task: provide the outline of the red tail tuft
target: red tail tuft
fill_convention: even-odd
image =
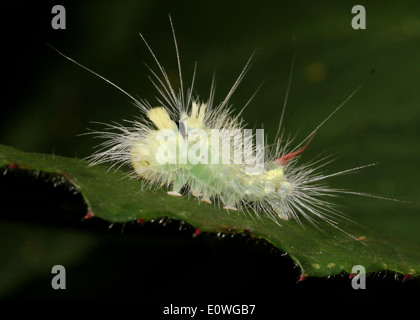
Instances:
[[[305,145],[301,148],[294,152],[289,153],[275,160],[275,162],[281,164],[281,165],[285,165],[291,160],[295,157],[302,153],[307,147],[312,140],[316,133],[316,131],[314,131],[314,132]]]

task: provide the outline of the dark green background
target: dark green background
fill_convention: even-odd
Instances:
[[[51,30],[51,2],[41,4],[7,6],[3,11],[3,47],[5,52],[0,123],[0,142],[23,150],[79,157],[89,156],[96,141],[80,134],[86,132],[86,128],[101,129],[94,121],[110,123],[140,115],[128,98],[104,82],[61,57],[44,43],[49,43],[64,53],[106,77],[130,93],[153,102],[156,91],[147,79],[149,73],[144,63],[154,67],[153,61],[137,33],[144,35],[172,79],[176,82],[177,68],[168,15],[173,17],[186,83],[191,78],[194,61],[198,62],[196,91],[203,99],[207,98],[213,70],[217,77],[216,101],[222,101],[253,51],[257,50],[252,67],[230,102],[240,109],[263,81],[263,86],[243,114],[250,127],[264,128],[269,137],[275,135],[286,91],[292,57],[295,51],[294,73],[285,120],[285,130],[300,141],[308,134],[361,84],[361,89],[319,132],[302,158],[304,162],[320,155],[336,154],[337,160],[326,168],[329,173],[371,163],[380,164],[357,173],[331,179],[332,186],[419,202],[420,118],[420,3],[415,1],[386,2],[380,1],[229,1],[115,1],[61,2],[67,10],[67,30]],[[339,291],[344,295],[370,297],[406,289],[407,285],[387,279],[371,278],[377,287],[357,295],[345,277],[295,286],[298,273],[290,261],[268,247],[237,239],[219,241],[213,237],[190,238],[193,230],[177,231],[178,227],[133,227],[124,232],[108,230],[105,224],[78,226],[78,220],[83,214],[83,204],[62,194],[66,192],[32,183],[22,188],[25,178],[15,182],[2,178],[3,195],[1,213],[5,217],[0,223],[0,297],[102,297],[167,298],[198,297],[189,287],[199,283],[201,297],[232,296],[245,295],[243,287],[251,287],[250,296],[269,295],[268,281],[274,281],[277,286],[289,284],[289,291],[301,293],[323,289],[328,293]],[[417,205],[354,197],[339,200],[345,211],[361,224],[365,216],[384,216],[387,224],[392,224],[395,234],[420,245],[418,236],[420,221]],[[64,264],[69,270],[68,291],[57,293],[49,288],[50,268],[55,264]],[[351,26],[351,7],[357,4],[365,5],[367,13],[367,30],[354,30]],[[310,71],[319,65],[325,74],[318,77]],[[65,210],[62,205],[54,207],[50,202],[69,203]],[[379,223],[372,227],[380,231],[385,228]],[[34,184],[43,196],[33,194]],[[62,223],[63,215],[73,222]],[[410,219],[412,223],[402,223],[402,219]],[[144,284],[139,279],[150,279]]]

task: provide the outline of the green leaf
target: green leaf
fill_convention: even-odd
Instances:
[[[311,225],[300,225],[294,221],[283,221],[280,227],[262,213],[250,214],[219,210],[216,206],[183,197],[168,196],[164,190],[151,191],[146,188],[142,191],[142,181],[127,178],[124,171],[114,171],[100,165],[91,167],[83,160],[36,153],[25,153],[11,147],[0,145],[0,166],[6,172],[18,169],[30,172],[38,171],[54,174],[58,183],[69,183],[80,191],[90,212],[96,217],[115,223],[123,223],[141,219],[145,221],[155,220],[165,217],[186,222],[202,232],[208,232],[224,234],[231,233],[246,233],[253,237],[264,239],[289,255],[301,269],[302,275],[324,277],[338,274],[344,271],[351,273],[354,265],[362,265],[367,273],[385,270],[391,270],[403,274],[416,276],[420,274],[420,253],[416,244],[406,239],[413,239],[413,235],[405,237],[403,233],[397,239],[389,237],[384,232],[378,233],[373,232],[377,217],[373,216],[369,226],[362,226],[355,223],[341,221],[339,227],[345,231],[319,223],[318,228]],[[400,218],[409,225],[412,220]],[[380,217],[383,225],[383,221],[387,217]],[[355,240],[350,234],[359,240]]]

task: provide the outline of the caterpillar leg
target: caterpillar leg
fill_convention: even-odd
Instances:
[[[212,204],[212,201],[210,199],[211,195],[205,193],[200,195],[202,196],[201,201],[209,204]]]
[[[280,219],[288,221],[286,220],[290,220],[290,216],[288,214],[282,213],[277,213],[277,215]]]
[[[211,200],[207,197],[204,197],[200,200],[203,202],[205,202],[209,204],[212,204]]]
[[[237,211],[239,210],[235,207],[231,206],[224,206],[223,209],[225,209],[229,211],[229,210],[233,211]]]
[[[178,192],[174,191],[168,191],[167,194],[173,196],[178,196],[178,197],[182,196],[182,194]]]
[[[177,181],[174,181],[172,188],[172,190],[168,191],[167,194],[173,196],[177,196],[179,197],[183,195],[180,192],[182,188],[184,185],[185,184],[181,182],[176,180]]]
[[[212,202],[209,198],[209,197],[204,195],[200,192],[197,191],[193,189],[192,188],[191,193],[192,195],[197,198],[201,198],[201,201],[204,202],[209,203],[207,204],[212,204]]]
[[[197,198],[201,198],[201,201],[204,202],[209,203],[207,204],[212,204],[212,202],[209,197],[210,196],[204,195],[202,195],[204,194],[194,189],[191,189],[191,194],[195,197]]]
[[[227,201],[227,204],[222,208],[224,209],[233,211],[237,211],[239,210],[235,207],[235,203],[231,201]]]
[[[192,188],[191,193],[192,195],[197,198],[201,197],[203,195],[201,193],[193,189]]]
[[[272,205],[273,210],[274,212],[280,219],[285,220],[290,220],[290,216],[289,214],[285,212],[284,208],[282,208],[280,204],[278,205]]]

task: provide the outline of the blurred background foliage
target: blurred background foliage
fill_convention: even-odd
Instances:
[[[97,140],[81,135],[89,128],[102,129],[100,125],[91,122],[118,122],[140,116],[128,98],[101,80],[60,56],[44,43],[49,43],[67,55],[109,79],[131,94],[153,102],[157,93],[148,79],[150,73],[144,63],[154,68],[154,62],[138,34],[143,33],[172,80],[177,83],[177,67],[168,14],[172,16],[179,45],[185,82],[190,81],[195,60],[198,64],[195,90],[203,100],[207,99],[213,71],[217,77],[216,101],[222,101],[251,54],[256,51],[252,67],[230,102],[239,110],[263,82],[261,89],[242,115],[250,127],[264,128],[269,138],[275,135],[285,95],[293,54],[295,58],[293,78],[284,124],[285,132],[295,137],[296,144],[304,138],[361,84],[361,89],[319,132],[302,158],[303,162],[321,155],[335,154],[338,159],[325,169],[332,172],[371,163],[380,163],[376,167],[365,169],[361,172],[331,179],[332,186],[419,202],[420,120],[420,3],[416,1],[385,2],[381,1],[179,1],[99,1],[59,2],[66,8],[67,30],[52,30],[51,25],[53,1],[34,4],[10,4],[2,7],[4,65],[0,126],[0,143],[21,149],[81,158],[90,155]],[[130,258],[141,274],[169,264],[174,255],[171,250],[178,250],[188,262],[180,263],[177,271],[192,282],[204,276],[234,283],[231,295],[241,292],[241,276],[250,273],[261,275],[264,264],[294,273],[281,276],[275,281],[289,281],[293,287],[298,272],[286,258],[273,257],[269,249],[243,244],[243,240],[230,240],[223,244],[212,238],[204,237],[191,244],[190,234],[151,227],[133,230],[136,235],[128,244],[129,230],[125,238],[101,225],[97,234],[85,227],[81,230],[60,224],[38,223],[35,213],[44,214],[44,223],[57,212],[76,212],[83,217],[83,202],[77,209],[47,208],[53,188],[46,190],[45,200],[30,195],[33,185],[22,192],[23,179],[15,182],[14,197],[10,197],[10,180],[3,179],[3,193],[9,190],[7,200],[3,195],[0,240],[0,297],[58,297],[49,286],[51,264],[66,264],[74,267],[74,282],[85,280],[81,286],[87,294],[114,294],[98,287],[98,281],[90,285],[85,271],[98,267],[92,259],[93,255],[117,268],[115,285],[110,278],[108,288],[122,289],[127,278],[121,275],[123,265],[110,263]],[[364,225],[364,217],[378,216],[378,224],[370,227],[419,245],[420,218],[417,205],[346,196],[338,200],[353,219]],[[353,30],[351,8],[357,4],[365,5],[367,15],[367,30]],[[150,295],[169,297],[180,289],[176,279],[156,280],[163,288]],[[187,276],[191,261],[187,257],[199,253],[198,263],[193,276]],[[243,274],[233,275],[225,268],[245,268]],[[74,287],[61,296],[73,297],[81,294]],[[24,203],[28,206],[17,209],[10,199]],[[249,255],[261,261],[259,268],[249,261]],[[208,295],[218,287],[208,280]],[[265,288],[261,281],[254,284],[257,291]],[[24,214],[16,218],[11,213],[21,210]],[[332,285],[324,282],[319,285],[328,289]],[[147,295],[146,291],[138,292],[138,298]],[[99,269],[109,277],[109,269]]]

